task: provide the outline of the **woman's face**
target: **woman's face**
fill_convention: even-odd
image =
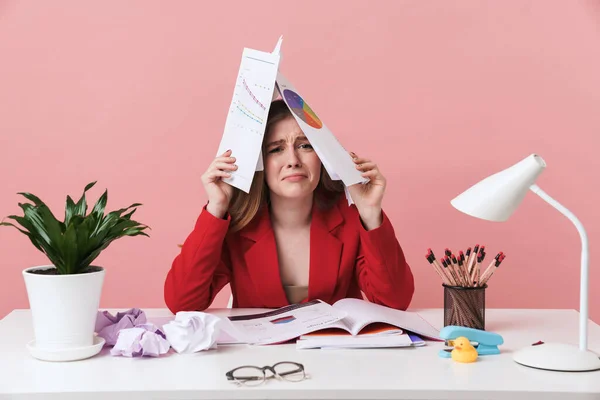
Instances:
[[[263,153],[266,182],[272,194],[285,198],[299,198],[311,195],[319,183],[321,168],[320,160],[294,118],[288,117],[275,124],[265,138]]]

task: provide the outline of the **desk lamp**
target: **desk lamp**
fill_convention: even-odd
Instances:
[[[479,182],[455,198],[451,202],[452,206],[464,213],[481,219],[498,222],[506,221],[520,204],[529,190],[535,193],[568,218],[576,227],[580,235],[582,243],[581,264],[580,294],[579,346],[561,343],[546,343],[533,345],[518,351],[513,355],[514,361],[525,366],[542,369],[560,371],[587,371],[600,369],[600,357],[587,349],[588,297],[588,242],[586,233],[583,226],[574,214],[551,197],[535,184],[536,179],[546,167],[545,161],[537,154],[532,154],[526,158],[506,169],[492,175]]]

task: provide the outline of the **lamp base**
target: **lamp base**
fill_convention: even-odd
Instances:
[[[600,369],[600,356],[590,351],[582,351],[577,346],[559,343],[542,343],[544,344],[534,345],[517,351],[513,356],[513,360],[518,363],[529,367],[547,370],[560,371],[591,371]]]

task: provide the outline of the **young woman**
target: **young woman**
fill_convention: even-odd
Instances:
[[[208,200],[167,275],[164,288],[166,304],[172,312],[202,310],[209,308],[217,293],[230,282],[234,307],[278,308],[290,304],[320,299],[331,304],[345,297],[362,298],[361,291],[369,301],[402,310],[409,306],[414,290],[414,280],[392,226],[381,206],[387,181],[374,163],[351,152],[357,170],[370,179],[369,183],[353,185],[348,188],[355,205],[349,206],[344,194],[344,185],[339,181],[332,181],[312,147],[284,102],[276,99],[271,105],[263,145],[264,172],[256,172],[249,195],[223,182],[236,168],[234,155],[227,151],[212,162],[201,178]]]

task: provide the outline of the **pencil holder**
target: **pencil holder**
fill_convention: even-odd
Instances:
[[[462,326],[476,329],[485,330],[485,291],[487,285],[480,287],[470,287],[450,286],[444,285],[444,326]]]

